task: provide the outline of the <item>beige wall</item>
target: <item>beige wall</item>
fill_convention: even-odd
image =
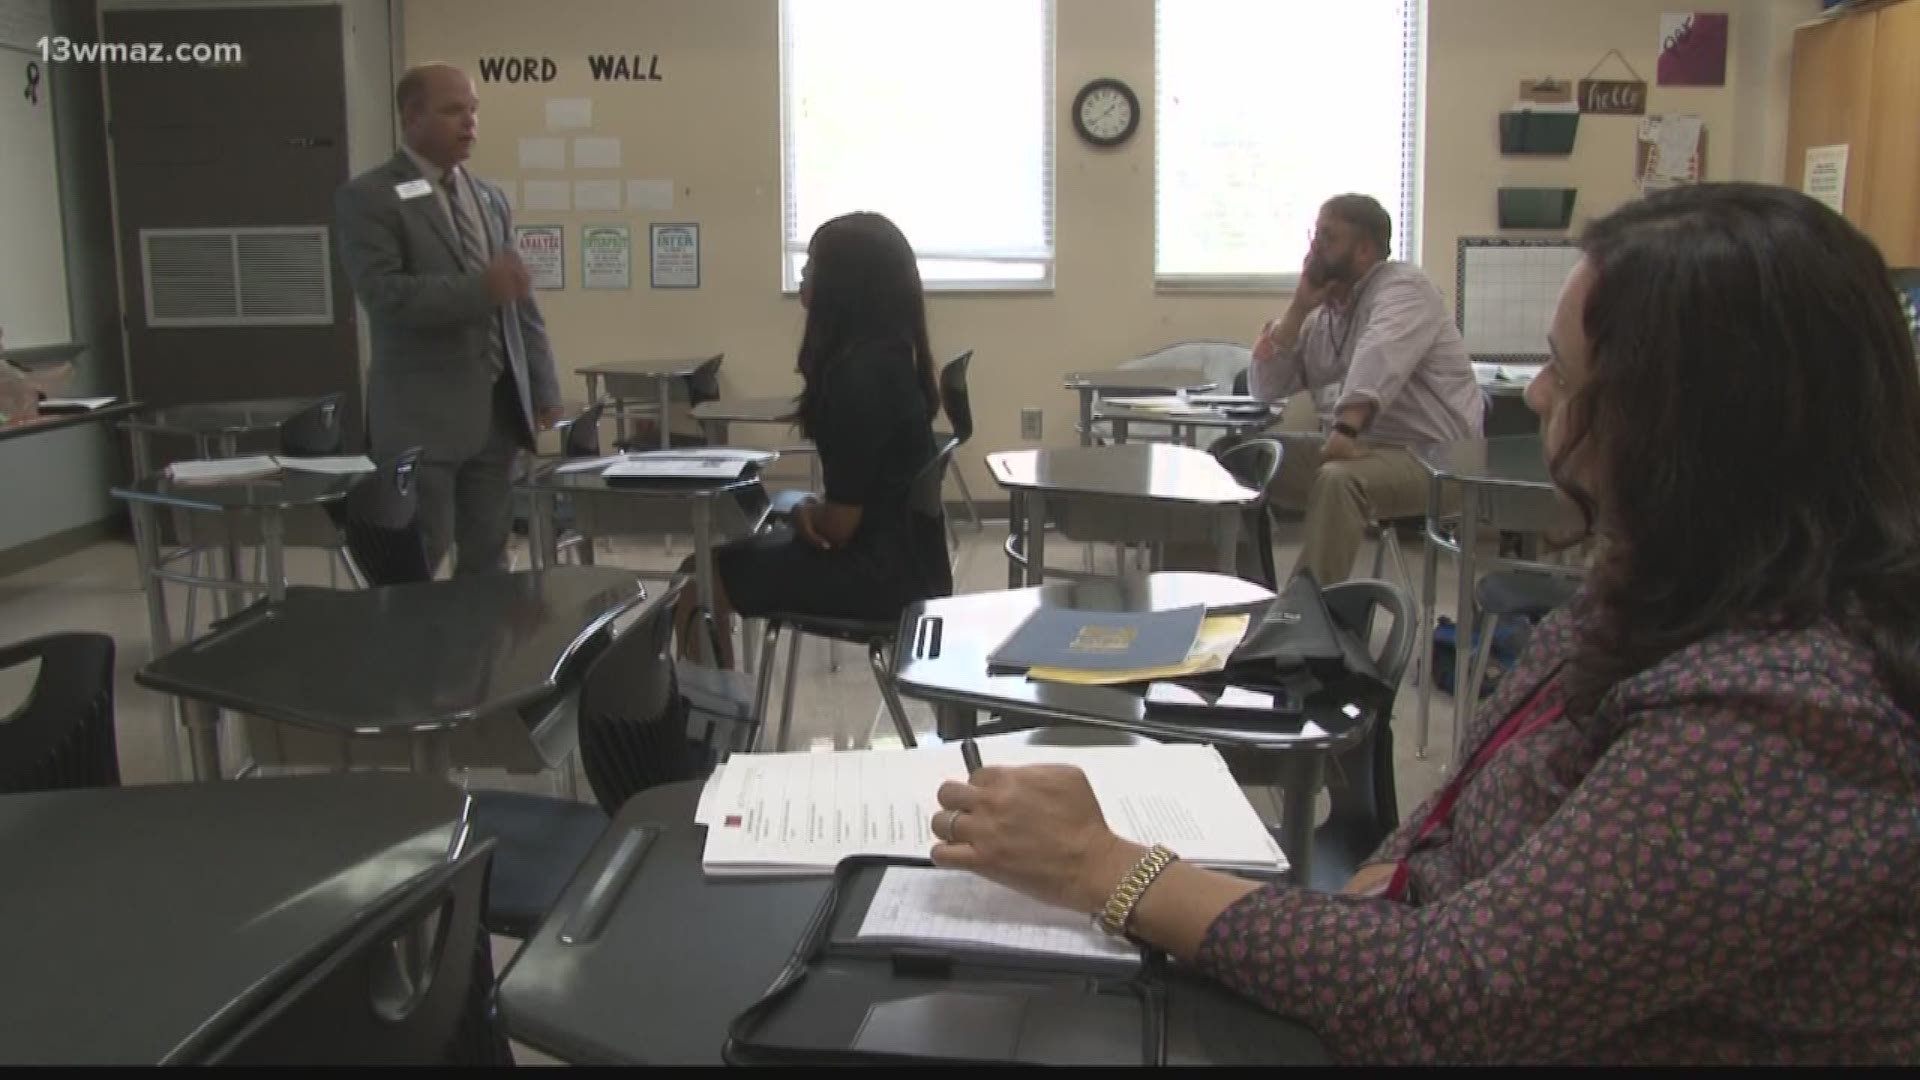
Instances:
[[[545,54],[562,62],[554,84],[482,85],[482,137],[473,164],[484,175],[517,180],[516,138],[544,132],[544,103],[548,97],[593,97],[595,133],[624,139],[624,176],[672,178],[678,191],[672,212],[612,215],[520,214],[518,219],[568,225],[568,282],[577,285],[579,224],[601,219],[630,221],[635,231],[635,289],[591,293],[574,287],[541,297],[570,397],[582,393],[571,367],[595,360],[725,351],[723,382],[728,393],[771,393],[798,385],[791,368],[802,312],[779,288],[780,192],[777,0],[399,0],[404,61],[440,59],[470,66],[479,54]],[[928,303],[937,353],[976,349],[972,380],[979,434],[962,456],[977,493],[994,496],[980,459],[990,449],[1017,446],[1020,407],[1045,407],[1047,443],[1071,441],[1074,398],[1060,388],[1060,375],[1075,367],[1103,366],[1184,338],[1245,338],[1285,300],[1280,295],[1158,295],[1152,286],[1153,122],[1151,108],[1137,137],[1117,152],[1094,153],[1062,127],[1056,146],[1056,289],[1050,294],[933,295]],[[1423,261],[1451,297],[1456,237],[1493,231],[1495,187],[1503,183],[1579,187],[1578,220],[1604,211],[1632,194],[1633,119],[1587,117],[1571,159],[1517,162],[1497,155],[1495,114],[1513,99],[1518,79],[1542,75],[1577,79],[1610,47],[1618,47],[1650,81],[1659,16],[1671,0],[1430,0]],[[1711,177],[1779,175],[1761,163],[1784,129],[1780,26],[1814,10],[1815,0],[1750,0],[1736,5],[1728,89],[1651,91],[1652,110],[1692,111],[1707,118]],[[1099,75],[1121,77],[1152,102],[1153,0],[1057,0],[1057,106],[1063,111],[1076,87]],[[702,226],[703,282],[696,291],[657,291],[646,287],[645,240],[648,220],[697,220]],[[663,82],[594,84],[583,57],[600,52],[660,53]]]

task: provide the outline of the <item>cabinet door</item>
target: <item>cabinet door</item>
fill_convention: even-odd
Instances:
[[[1866,185],[1875,149],[1868,136],[1874,75],[1876,24],[1880,11],[1838,17],[1795,30],[1793,50],[1785,184],[1799,191],[1803,186],[1806,148],[1842,144],[1850,147],[1843,213],[1857,224],[1863,224]]]
[[[1887,262],[1894,267],[1920,267],[1920,0],[1907,0],[1876,11],[1872,99],[1867,139],[1873,147],[1868,171],[1862,174],[1864,203],[1863,228],[1880,247]]]

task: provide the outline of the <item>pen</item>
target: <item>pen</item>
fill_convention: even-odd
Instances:
[[[971,737],[962,742],[962,756],[970,777],[982,768],[981,758],[975,742]]]

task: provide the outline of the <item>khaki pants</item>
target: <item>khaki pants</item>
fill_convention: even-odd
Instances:
[[[1425,515],[1431,483],[1429,473],[1408,450],[1397,446],[1369,445],[1363,458],[1323,462],[1320,457],[1320,438],[1315,436],[1284,439],[1285,449],[1281,468],[1268,493],[1276,504],[1305,512],[1303,547],[1293,570],[1309,569],[1323,586],[1347,580],[1370,521]]]

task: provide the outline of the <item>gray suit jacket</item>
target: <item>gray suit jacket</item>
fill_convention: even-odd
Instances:
[[[372,451],[379,456],[422,445],[430,461],[457,462],[474,456],[483,448],[494,416],[493,381],[487,370],[486,347],[491,320],[499,318],[508,362],[517,385],[526,427],[521,442],[532,448],[533,410],[557,405],[560,399],[551,350],[542,316],[532,298],[498,307],[489,302],[483,275],[465,270],[453,226],[431,193],[403,200],[395,188],[421,176],[404,150],[391,159],[344,184],[335,195],[337,247],[351,284],[369,319],[372,354],[367,395]],[[511,217],[500,189],[469,174],[492,251],[511,243]]]

